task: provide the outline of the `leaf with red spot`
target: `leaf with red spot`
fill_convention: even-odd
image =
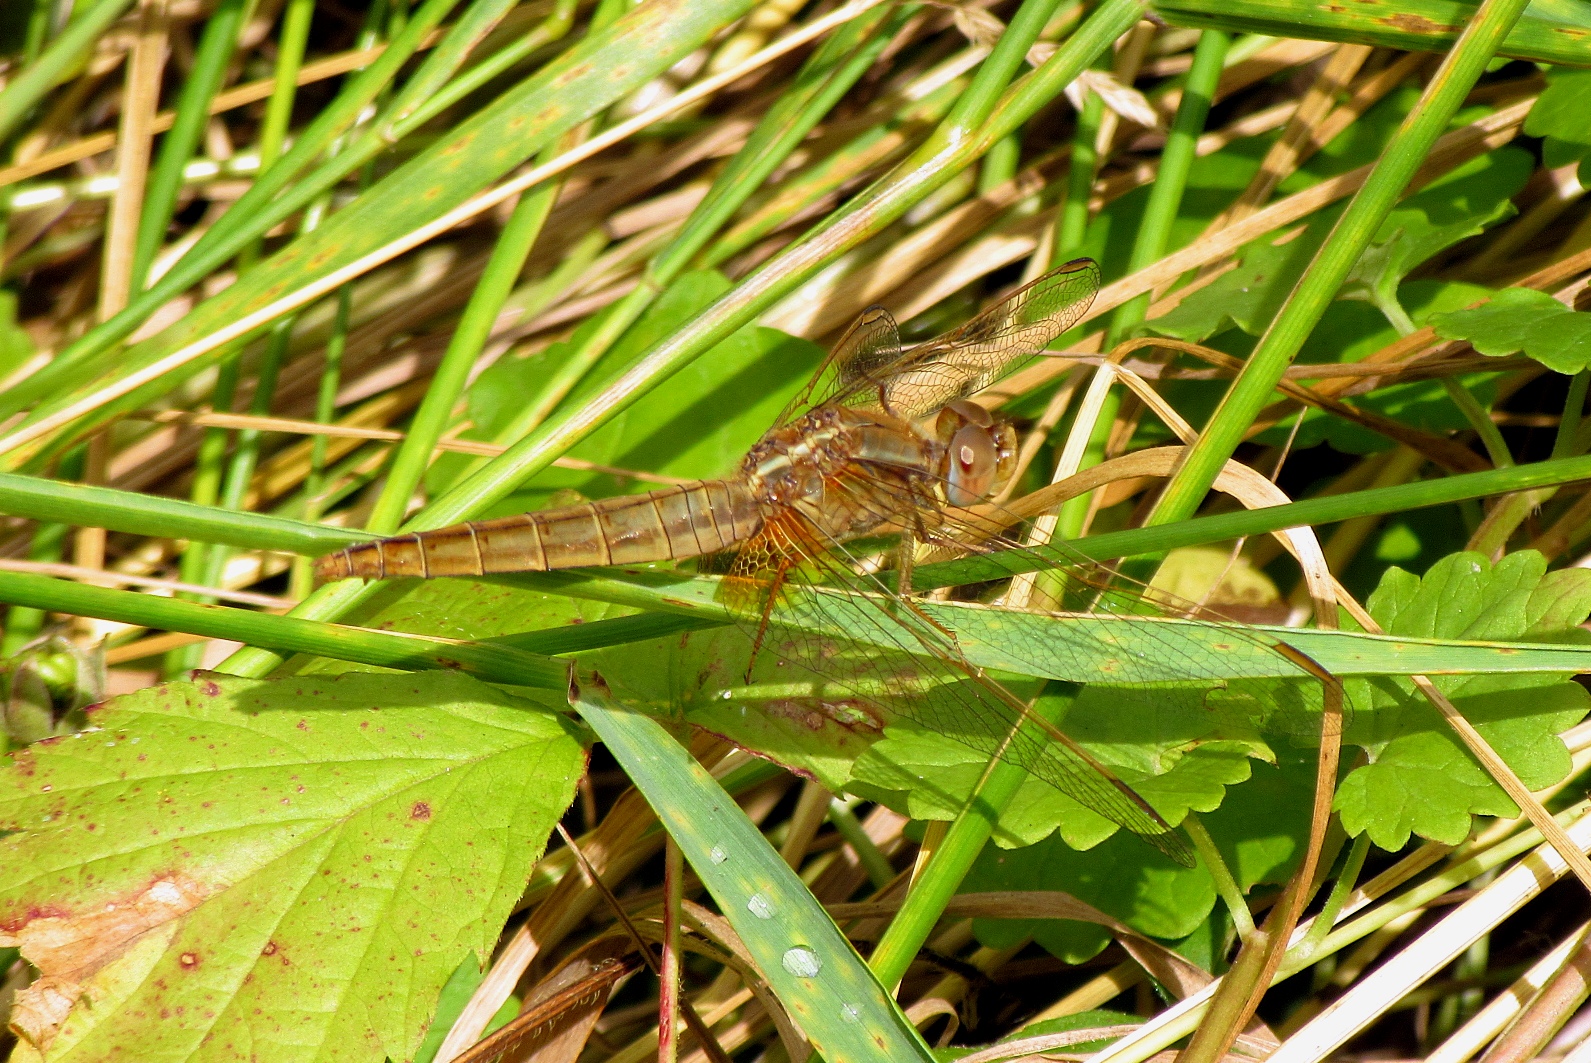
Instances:
[[[64,1062],[108,1059],[225,1060],[249,1058],[367,1061],[410,1058],[451,971],[470,953],[487,956],[585,765],[581,744],[564,718],[463,675],[432,672],[408,675],[303,676],[269,682],[218,676],[160,686],[112,700],[94,712],[92,730],[20,750],[0,779],[0,841],[0,944],[17,945],[42,975],[18,1000],[11,1020],[23,1039],[14,1059]]]

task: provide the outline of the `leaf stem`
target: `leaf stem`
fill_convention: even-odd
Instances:
[[[1194,812],[1189,812],[1181,824],[1190,837],[1211,876],[1219,893],[1227,907],[1240,940],[1247,942],[1255,930],[1255,924],[1241,889],[1215,843]]]
[[[1515,464],[1499,428],[1485,409],[1462,382],[1451,376],[1443,376],[1441,381],[1447,393],[1482,441],[1494,466],[1498,468],[1508,468]]]
[[[1357,882],[1370,848],[1369,836],[1366,832],[1355,838],[1346,857],[1342,868],[1321,910],[1315,917],[1303,941],[1296,947],[1301,960],[1308,960],[1319,949],[1336,922],[1338,916]]]

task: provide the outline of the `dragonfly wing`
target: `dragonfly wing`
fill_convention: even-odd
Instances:
[[[1181,863],[1192,864],[1187,844],[1143,799],[1074,741],[1036,715],[1008,688],[967,661],[950,634],[914,608],[910,600],[890,596],[878,580],[851,572],[844,545],[823,541],[793,509],[769,524],[737,561],[725,583],[725,600],[764,652],[772,652],[810,672],[820,684],[819,701],[858,703],[882,715],[904,717],[981,753],[1014,763],[1084,806],[1143,837]],[[853,484],[852,491],[868,493],[873,484]],[[881,514],[894,503],[877,495]]]
[[[819,367],[809,385],[782,412],[775,424],[783,424],[795,419],[809,410],[843,395],[877,393],[877,382],[885,378],[884,373],[901,359],[901,343],[896,320],[886,308],[875,305],[864,311],[851,326]]]
[[[906,351],[894,369],[880,371],[886,377],[885,408],[903,418],[914,419],[926,416],[955,399],[972,394],[999,379],[1016,360],[1035,355],[1084,316],[1098,290],[1100,277],[1097,265],[1090,259],[1077,259],[1048,272],[958,328]]]

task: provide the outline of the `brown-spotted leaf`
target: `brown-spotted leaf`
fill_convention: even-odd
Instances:
[[[112,1059],[354,1061],[409,1059],[429,1020],[442,985],[467,954],[488,955],[584,765],[582,747],[563,718],[460,674],[432,672],[407,675],[302,676],[273,681],[203,676],[114,699],[92,712],[92,729],[22,749],[0,776],[0,861],[0,943],[16,945],[42,975],[18,1000],[12,1023],[22,1040],[14,1059],[73,1063]]]

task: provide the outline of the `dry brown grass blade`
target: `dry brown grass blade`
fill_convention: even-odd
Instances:
[[[594,960],[578,953],[538,986],[518,1016],[453,1059],[453,1063],[486,1063],[504,1054],[526,1063],[574,1063],[617,983],[639,969],[639,962],[614,955]]]
[[[1522,859],[1427,930],[1421,937],[1382,963],[1290,1037],[1269,1063],[1317,1063],[1382,1015],[1389,1004],[1440,971],[1477,938],[1491,931],[1504,919],[1569,871],[1552,845],[1544,844]],[[1591,846],[1591,816],[1582,815],[1568,829],[1572,845]]]
[[[167,48],[166,0],[142,0],[139,6],[139,29],[128,64],[116,167],[118,182],[107,224],[100,283],[99,318],[106,321],[126,305],[135,281],[132,275],[134,244],[137,236],[154,133],[154,117],[158,102]]]
[[[648,942],[639,932],[623,906],[603,880],[601,872],[590,864],[575,838],[559,823],[555,828],[575,857],[576,863],[587,885],[601,897],[633,943],[646,967],[661,980],[669,976],[666,942],[662,957],[654,956]],[[660,1012],[668,1022],[668,1038],[659,1037],[660,1048],[665,1052],[673,1034],[673,1012],[676,1007],[688,1027],[714,1063],[730,1063],[728,1057],[690,1001],[679,998],[676,991],[674,1005],[667,1006],[667,993],[662,998]],[[677,874],[683,875],[683,856],[677,862]],[[666,1062],[660,1052],[660,1063]]]
[[[1492,1000],[1426,1058],[1426,1063],[1465,1063],[1501,1032],[1525,1007],[1564,965],[1572,954],[1583,947],[1591,923],[1584,923],[1538,960],[1508,988]]]
[[[1481,471],[1490,467],[1489,463],[1459,442],[1413,428],[1374,411],[1358,408],[1287,379],[1277,389],[1304,405],[1323,410],[1385,436],[1418,452],[1430,460],[1454,472]],[[1234,376],[1241,366],[1241,360],[1206,346],[1168,338],[1146,337],[1124,342],[1111,357],[1120,358],[1134,350],[1149,348],[1163,348],[1190,354]],[[1249,436],[1260,434],[1255,429]]]
[[[1591,992],[1591,942],[1587,938],[1589,928],[1583,928],[1570,940],[1573,947],[1566,961],[1483,1056],[1485,1063],[1524,1063],[1537,1057],[1554,1034],[1570,1017]]]

